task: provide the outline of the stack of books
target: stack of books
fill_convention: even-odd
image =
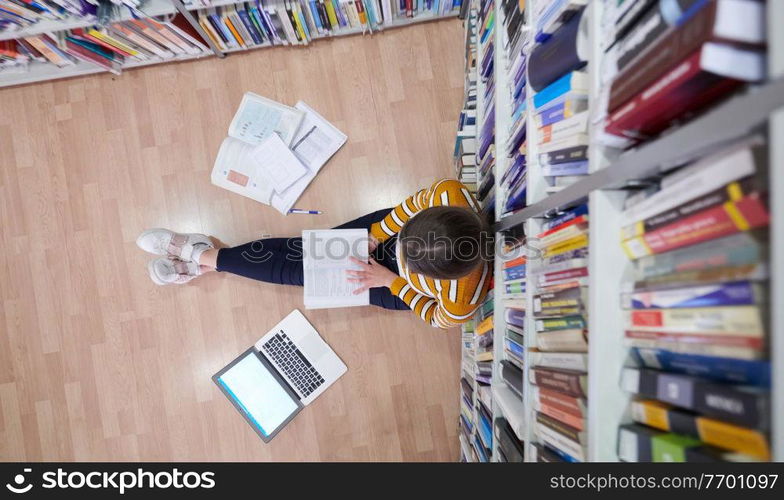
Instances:
[[[478,8],[478,41],[479,47],[478,78],[482,83],[482,92],[478,97],[481,101],[477,142],[476,164],[479,165],[478,176],[478,185],[476,196],[482,207],[483,214],[490,220],[494,220],[495,194],[495,106],[495,79],[494,66],[495,44],[495,29],[494,0],[480,0]]]
[[[19,0],[0,0],[0,33],[20,31],[43,20],[54,21],[70,19],[83,19],[87,21],[97,20],[98,3],[85,0],[41,0],[36,2]],[[127,0],[127,6],[138,7],[140,3]]]
[[[460,8],[461,0],[323,0],[256,0],[222,7],[208,8],[199,11],[199,22],[218,47],[224,50],[247,48],[257,46],[288,44],[306,44],[315,39],[339,34],[352,29],[371,32],[390,26],[398,19],[443,15]],[[200,2],[191,2],[191,6],[201,6]]]
[[[504,359],[500,361],[502,380],[522,401],[523,395],[523,373],[524,365],[526,306],[525,298],[526,282],[526,269],[527,257],[517,253],[512,254],[503,262],[504,296],[504,317],[505,321],[504,344]]]
[[[182,16],[177,15],[170,21],[157,21],[153,18],[134,19],[112,24],[104,28],[96,28],[74,29],[30,36],[7,42],[8,48],[2,54],[10,56],[7,52],[14,52],[23,59],[25,64],[50,64],[60,67],[72,66],[82,62],[99,66],[118,75],[125,66],[211,53],[194,28]]]
[[[564,461],[581,462],[586,460],[587,442],[587,363],[588,341],[587,323],[588,245],[588,212],[586,204],[580,204],[544,223],[541,233],[537,235],[541,258],[535,261],[536,266],[530,269],[528,283],[533,289],[533,316],[536,329],[535,347],[530,352],[529,380],[532,384],[532,402],[535,413],[533,425],[539,448],[535,445],[531,447],[532,456],[536,457],[548,455],[539,451],[545,450]]]
[[[476,427],[477,431],[474,437],[474,447],[480,461],[485,462],[490,461],[492,446],[492,424],[493,420],[491,392],[493,353],[494,317],[494,302],[493,293],[490,292],[474,317],[477,323],[475,330],[474,347],[474,377],[477,383],[476,387],[477,397],[475,401]]]
[[[635,280],[627,284],[622,298],[626,324],[625,338],[639,367],[625,369],[621,387],[638,397],[630,410],[636,423],[620,428],[619,458],[628,461],[770,460],[770,385],[771,369],[769,359],[767,260],[769,214],[766,202],[766,181],[761,160],[765,148],[754,141],[715,153],[664,177],[656,186],[629,197],[624,214],[621,238],[624,250],[635,263]]]
[[[558,28],[550,33],[533,48],[528,63],[528,80],[531,87],[536,93],[533,98],[534,118],[537,127],[536,146],[541,172],[547,184],[546,193],[556,192],[575,182],[588,173],[588,84],[587,61],[590,50],[587,31],[588,27],[588,17],[585,7],[574,10],[567,10],[547,19],[558,19]],[[537,23],[540,29],[551,29],[551,23]],[[574,6],[573,2],[562,2],[569,6]],[[552,2],[553,7],[560,2]]]
[[[764,1],[744,0],[683,0],[672,10],[670,2],[655,0],[610,2],[603,20],[603,44],[606,48],[601,102],[606,102],[605,130],[608,134],[623,138],[633,144],[653,137],[677,122],[681,122],[736,90],[745,82],[757,82],[765,79],[766,5]]]
[[[478,176],[476,161],[476,113],[477,87],[476,82],[477,78],[476,59],[477,36],[476,15],[474,10],[466,19],[465,70],[465,87],[463,107],[458,120],[458,128],[454,153],[455,173],[458,178],[471,192],[476,193]]]
[[[509,92],[512,112],[508,138],[506,146],[507,168],[501,174],[500,183],[504,194],[503,213],[511,213],[526,206],[527,181],[526,168],[527,136],[527,113],[526,96],[528,37],[524,30],[525,16],[525,3],[518,0],[502,0],[502,5],[505,41],[504,46],[508,62],[509,86],[501,91]]]

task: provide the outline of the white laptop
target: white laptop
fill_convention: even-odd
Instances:
[[[302,314],[299,310],[294,310],[266,334],[253,346],[212,377],[213,380],[263,440],[268,442],[307,405],[311,402],[348,370],[346,366]]]

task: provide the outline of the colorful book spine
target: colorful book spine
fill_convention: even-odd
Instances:
[[[769,392],[751,387],[719,384],[696,377],[646,369],[624,368],[621,380],[621,387],[628,392],[651,398],[712,417],[752,428],[765,429],[769,428]]]
[[[701,377],[719,382],[739,384],[769,388],[771,384],[771,365],[769,361],[740,359],[727,357],[709,356],[674,352],[664,349],[636,347],[631,350],[633,355],[643,367]]]
[[[585,319],[581,316],[572,316],[570,317],[543,319],[536,320],[536,328],[538,332],[547,331],[578,329],[584,329],[586,326]]]
[[[706,446],[699,440],[689,437],[671,433],[666,433],[652,428],[637,424],[630,424],[619,427],[618,446],[618,456],[621,461],[628,462],[711,462],[738,461],[749,461],[745,456],[739,456],[735,453],[722,451],[710,446]]]
[[[569,370],[560,370],[542,367],[535,367],[530,369],[530,376],[533,383],[545,389],[549,389],[562,392],[566,394],[580,398],[587,398],[587,376],[584,372],[580,372]]]
[[[692,200],[687,201],[673,208],[622,228],[621,235],[622,241],[638,237],[667,225],[673,222],[710,208],[722,205],[731,201],[738,201],[758,188],[755,177],[751,176],[739,181],[732,182],[715,190],[709,192]]]
[[[538,110],[547,104],[561,98],[568,98],[571,94],[581,95],[585,93],[585,83],[586,75],[584,72],[572,71],[559,78],[536,94],[533,99],[534,108]]]
[[[634,421],[643,424],[662,430],[698,439],[706,444],[747,455],[763,461],[769,461],[771,456],[767,433],[752,429],[693,414],[654,400],[642,400],[631,402],[631,413]]]
[[[645,290],[622,294],[622,306],[626,308],[641,309],[686,308],[694,308],[724,306],[740,306],[760,304],[764,302],[762,287],[749,281],[735,281],[716,284],[669,289],[645,291]]]
[[[766,207],[759,193],[752,193],[737,201],[728,202],[720,206],[711,208],[633,239],[624,241],[623,247],[629,257],[633,259],[656,253],[661,253],[708,240],[755,228],[767,226],[769,222],[769,215]]]
[[[764,323],[758,306],[738,306],[736,307],[720,307],[669,309],[642,309],[625,311],[626,324],[627,330],[724,335],[742,335],[762,338],[765,332]]]

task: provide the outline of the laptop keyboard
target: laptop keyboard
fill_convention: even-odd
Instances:
[[[288,378],[296,387],[303,396],[307,397],[326,381],[320,374],[310,363],[286,334],[282,330],[276,334],[263,344],[263,348],[268,355],[274,360],[279,368],[284,371]]]

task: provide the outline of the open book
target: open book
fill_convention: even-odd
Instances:
[[[229,128],[229,134],[221,145],[211,175],[212,184],[265,204],[270,204],[282,213],[286,215],[323,165],[345,142],[347,137],[308,106],[301,101],[293,108],[248,92],[244,96],[239,108]]]
[[[305,113],[302,123],[290,146],[291,150],[307,169],[307,173],[283,193],[273,193],[271,204],[282,213],[287,214],[323,166],[346,142],[347,136],[335,127],[304,102],[300,101],[294,106]]]
[[[369,305],[369,294],[367,290],[360,294],[353,294],[361,285],[348,281],[347,271],[358,267],[348,259],[352,256],[364,262],[368,261],[368,233],[366,229],[333,229],[329,230],[303,230],[304,303],[306,308],[315,309]]]

